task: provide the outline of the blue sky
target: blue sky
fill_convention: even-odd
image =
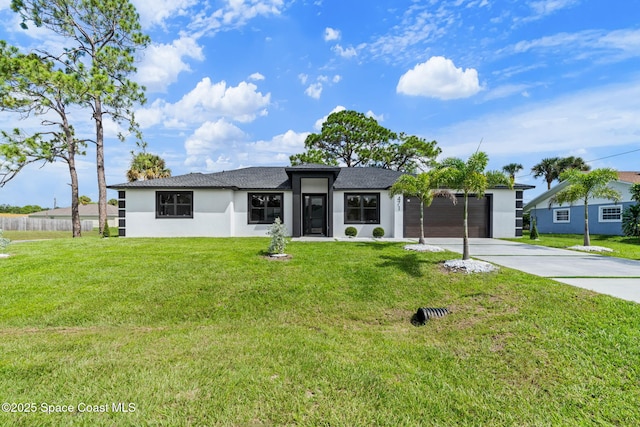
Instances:
[[[537,186],[524,194],[528,201],[547,188],[543,180],[531,177],[529,168],[545,157],[575,155],[591,162],[591,166],[640,171],[640,1],[568,0],[343,1],[327,0],[231,0],[202,2],[190,0],[134,0],[145,31],[153,44],[139,55],[138,73],[132,78],[147,87],[148,102],[135,110],[150,152],[163,156],[174,175],[195,172],[211,172],[249,166],[288,165],[288,156],[303,151],[305,136],[318,131],[326,115],[343,108],[370,114],[389,129],[438,141],[444,156],[467,157],[479,147],[490,155],[490,170],[515,161],[525,166],[516,181]],[[65,163],[29,167],[0,190],[0,204],[52,206],[55,197],[58,206],[70,206],[69,176]],[[9,10],[9,0],[0,0],[0,38],[24,49],[61,48],[63,42],[42,30],[22,31],[17,16]],[[107,127],[106,170],[109,185],[124,182],[135,141],[117,142],[115,125]],[[98,199],[92,148],[79,162],[80,193]],[[39,122],[0,113],[0,129],[34,128]],[[92,125],[86,112],[77,111],[73,118],[77,131],[91,136]]]

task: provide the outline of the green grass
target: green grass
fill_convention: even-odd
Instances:
[[[3,236],[13,241],[31,240],[54,239],[67,239],[72,237],[72,231],[23,231],[3,230]],[[91,231],[82,231],[82,237],[99,237],[98,229],[95,229]],[[117,236],[117,229],[111,228],[111,231],[115,230],[115,234],[111,236]]]
[[[37,413],[0,413],[0,425],[32,426],[95,425],[239,425],[383,425],[388,426],[443,425],[636,425],[640,423],[640,350],[640,305],[506,269],[486,275],[452,274],[442,270],[441,261],[460,256],[452,253],[428,254],[402,251],[402,244],[382,242],[293,242],[287,248],[293,259],[273,262],[262,257],[269,239],[62,239],[11,245],[11,258],[0,260],[0,401],[36,404]],[[448,307],[452,313],[418,328],[410,323],[411,315],[421,306]],[[109,413],[41,413],[42,405],[106,405]],[[135,404],[135,413],[112,412],[111,403]]]
[[[640,239],[622,236],[596,235],[590,235],[591,246],[600,246],[612,249],[614,252],[598,252],[603,255],[636,260],[640,260]],[[583,245],[583,234],[540,234],[538,240],[531,240],[529,237],[529,232],[525,230],[523,238],[513,239],[504,239],[528,244],[559,248],[566,248],[577,245]]]

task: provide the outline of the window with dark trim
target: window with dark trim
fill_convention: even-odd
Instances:
[[[283,193],[248,193],[248,224],[272,224],[276,218],[280,218],[281,221],[284,221],[283,214]]]
[[[379,205],[380,193],[346,193],[344,205],[345,207],[345,224],[380,224],[380,207]]]
[[[156,194],[156,218],[193,218],[193,191],[158,191]]]

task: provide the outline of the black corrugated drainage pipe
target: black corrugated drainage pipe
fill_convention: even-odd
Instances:
[[[450,313],[447,308],[445,308],[420,307],[417,311],[412,318],[412,323],[415,325],[424,325],[431,318],[442,317]]]

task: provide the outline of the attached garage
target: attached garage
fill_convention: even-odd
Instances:
[[[459,194],[455,205],[448,198],[435,198],[430,207],[424,209],[424,227],[425,237],[463,237],[464,196]],[[468,200],[468,227],[469,237],[492,237],[491,220],[492,194],[488,194],[481,198],[470,196]],[[420,201],[415,197],[404,197],[404,237],[420,238]]]

